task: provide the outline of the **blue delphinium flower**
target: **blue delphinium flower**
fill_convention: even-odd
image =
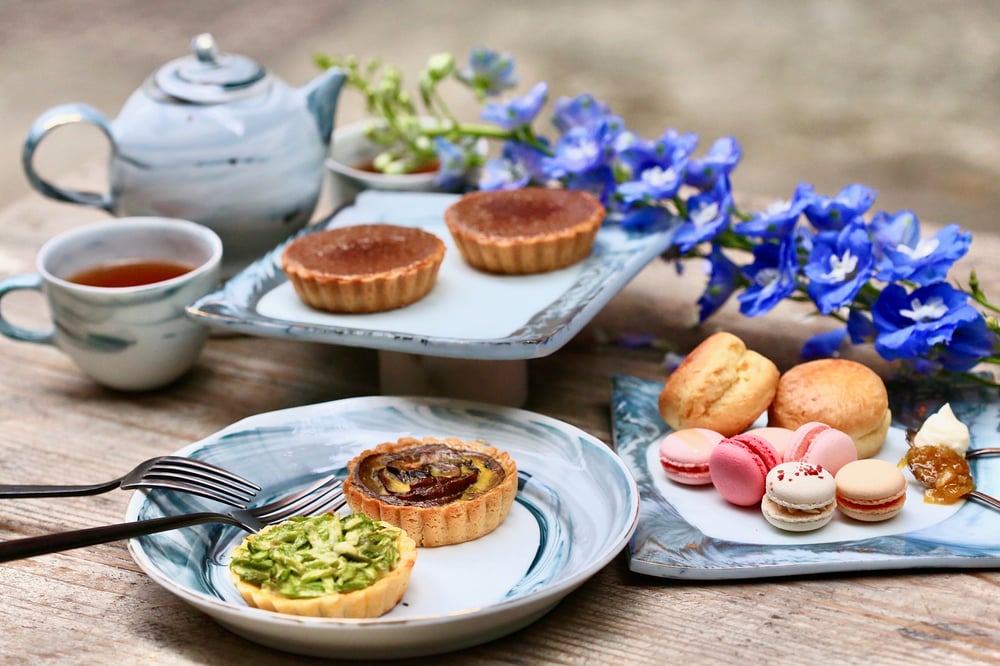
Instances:
[[[485,104],[481,114],[482,119],[496,124],[502,128],[509,131],[532,123],[546,101],[548,93],[548,86],[544,81],[535,85],[526,95],[514,98],[506,102],[493,102]]]
[[[837,234],[818,234],[814,240],[814,244],[804,271],[809,280],[807,292],[822,314],[828,314],[850,303],[863,285],[871,278],[874,264],[870,239],[864,222],[861,217],[856,217]]]
[[[498,158],[488,160],[483,169],[478,185],[480,190],[512,190],[524,187],[530,182],[530,176],[524,166],[519,162]]]
[[[840,327],[835,329],[814,335],[804,344],[800,355],[806,360],[810,360],[822,358],[827,358],[835,356],[839,348],[847,337],[848,331],[846,327]]]
[[[674,225],[677,221],[676,215],[662,206],[636,206],[624,212],[621,218],[620,226],[626,231],[645,232],[664,229]]]
[[[459,146],[438,136],[434,141],[434,147],[439,163],[439,168],[434,177],[433,181],[435,185],[444,190],[451,191],[458,189],[462,184],[469,166],[468,153]]]
[[[614,144],[623,127],[617,117],[609,115],[590,126],[576,126],[560,137],[556,143],[553,156],[543,160],[543,165],[546,175],[550,178],[561,180],[566,186],[574,188],[583,184],[587,190],[596,193],[607,206],[616,182],[613,166],[615,157]]]
[[[890,284],[883,289],[871,310],[874,324],[877,330],[875,349],[886,360],[910,360],[926,357],[939,345],[945,348],[940,358],[948,360],[951,370],[964,365],[962,358],[973,363],[958,371],[966,370],[974,365],[973,358],[983,358],[991,352],[995,338],[985,325],[982,315],[969,304],[968,295],[944,282],[938,282],[909,291],[899,284]],[[953,343],[954,347],[950,356],[947,348]]]
[[[745,236],[763,238],[775,238],[779,239],[789,235],[800,218],[802,213],[811,200],[813,188],[810,184],[800,183],[796,189],[791,200],[779,200],[770,205],[766,210],[755,213],[747,221],[739,223],[734,226],[734,232]]]
[[[750,281],[750,285],[737,297],[740,304],[740,313],[749,316],[757,316],[769,312],[781,301],[793,293],[797,289],[799,269],[794,235],[789,235],[777,243],[772,241],[761,243],[753,248],[754,261],[743,269],[744,276]]]
[[[995,354],[998,342],[995,333],[990,330],[985,319],[979,318],[959,326],[954,331],[948,345],[940,345],[933,350],[930,356],[931,360],[937,363],[947,371],[956,373],[967,372],[986,359],[991,357]]]
[[[728,176],[737,165],[742,157],[742,148],[734,137],[723,137],[714,142],[704,157],[693,158],[688,162],[685,174],[685,183],[699,189],[705,189],[712,186],[720,175]]]
[[[561,97],[554,104],[554,112],[552,118],[552,123],[561,133],[565,133],[574,127],[591,127],[611,112],[608,104],[599,101],[589,94],[581,94],[574,98]]]
[[[873,205],[876,195],[876,191],[859,184],[852,184],[842,189],[836,196],[831,198],[815,194],[804,210],[807,217],[816,229],[820,231],[838,231],[855,218],[862,215]]]
[[[506,89],[515,87],[519,80],[514,71],[515,61],[513,57],[507,54],[501,54],[489,49],[478,47],[471,50],[468,66],[456,71],[456,77],[461,81],[472,88],[483,97],[499,95]]]
[[[732,196],[728,178],[723,176],[718,179],[712,189],[692,196],[687,201],[687,218],[677,231],[673,240],[683,254],[699,244],[714,238],[729,225],[733,207]]]
[[[686,167],[687,162],[697,145],[698,137],[691,133],[681,134],[669,128],[660,138],[651,141],[643,139],[630,132],[624,132],[619,135],[614,146],[619,161],[635,179],[646,169],[657,166],[663,168],[675,167],[678,172]]]
[[[711,253],[707,259],[709,274],[709,280],[705,290],[698,301],[699,311],[699,323],[703,323],[723,306],[733,294],[739,284],[740,276],[739,268],[722,251],[718,246],[713,246]]]
[[[673,198],[682,184],[684,176],[683,164],[666,166],[652,165],[636,174],[637,179],[622,183],[618,188],[618,193],[627,204],[643,201],[655,202],[660,200]]]
[[[851,307],[848,315],[847,330],[851,338],[852,343],[857,344],[868,343],[873,342],[878,333],[878,331],[873,322],[871,316],[868,312],[856,307]]]
[[[909,281],[921,285],[939,281],[944,279],[956,261],[966,254],[971,244],[971,233],[961,231],[958,225],[947,225],[931,238],[921,238],[919,220],[911,211],[901,211],[891,215],[881,212],[876,213],[870,225],[876,254],[878,260],[876,277],[884,282]]]

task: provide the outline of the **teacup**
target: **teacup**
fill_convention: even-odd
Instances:
[[[183,220],[155,217],[130,217],[80,226],[46,241],[36,257],[36,273],[12,276],[0,281],[0,298],[17,290],[35,290],[45,294],[53,327],[48,329],[31,329],[12,323],[0,313],[0,333],[15,340],[52,345],[63,351],[94,381],[117,390],[138,391],[160,388],[179,378],[196,363],[208,336],[208,330],[185,315],[185,307],[218,287],[223,249],[220,237],[206,226]]]

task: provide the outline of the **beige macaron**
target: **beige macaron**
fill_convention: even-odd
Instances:
[[[778,383],[777,390],[768,412],[768,425],[796,429],[809,422],[819,422],[847,433],[853,439],[860,459],[869,458],[877,454],[884,443],[891,421],[887,391],[880,376],[863,364],[845,359],[823,359],[797,365],[784,373]]]
[[[748,349],[740,338],[730,333],[720,332],[710,336],[689,353],[683,362],[670,374],[660,394],[658,402],[659,411],[665,422],[675,430],[690,428],[707,428],[728,437],[742,433],[766,411],[775,393],[780,374],[773,362],[760,354]]]
[[[900,513],[906,501],[907,481],[897,466],[887,461],[878,459],[866,459],[849,463],[840,469],[835,477],[837,505],[842,513],[858,521],[873,522],[887,520]]]

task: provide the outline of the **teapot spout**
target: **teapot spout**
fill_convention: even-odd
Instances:
[[[337,102],[342,87],[347,77],[343,71],[335,67],[331,67],[301,88],[300,93],[304,94],[307,106],[316,121],[323,144],[329,145],[331,139]]]

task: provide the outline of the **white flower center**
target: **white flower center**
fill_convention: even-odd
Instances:
[[[824,275],[824,278],[832,281],[841,282],[845,281],[850,274],[856,269],[858,262],[858,258],[852,255],[850,249],[847,249],[841,257],[835,255],[830,257],[830,271]]]
[[[898,245],[896,249],[901,253],[906,255],[912,260],[924,258],[936,251],[939,245],[939,241],[934,237],[929,239],[921,239],[915,248],[912,248],[907,245],[903,244]]]
[[[762,287],[772,287],[779,277],[779,271],[775,268],[766,268],[758,272],[754,280],[756,284]]]
[[[711,202],[690,213],[691,221],[697,229],[712,222],[719,216],[719,204],[716,202]]]
[[[928,303],[922,304],[919,299],[913,299],[910,303],[911,309],[905,309],[899,311],[901,315],[919,323],[924,322],[938,320],[948,312],[948,307],[944,304],[943,299],[936,297],[931,299]]]
[[[574,162],[589,163],[598,157],[598,148],[596,144],[588,141],[576,145],[571,147],[566,150],[566,156]]]
[[[766,209],[766,213],[770,215],[774,215],[788,211],[791,207],[791,202],[786,200],[779,200],[770,204]]]
[[[663,169],[662,167],[656,166],[646,169],[642,174],[642,180],[652,186],[659,188],[673,183],[676,179],[676,171],[672,168]]]

